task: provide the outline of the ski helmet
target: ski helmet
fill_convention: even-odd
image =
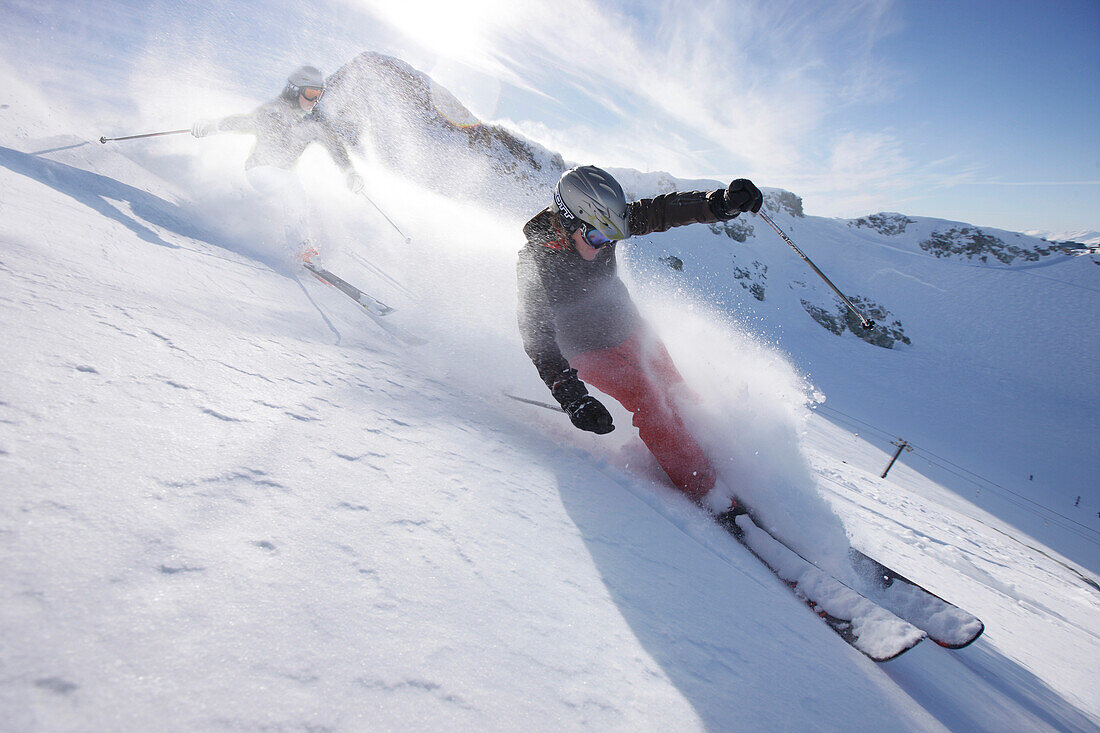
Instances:
[[[583,226],[586,230],[595,229],[611,240],[625,240],[630,234],[625,195],[621,186],[609,173],[594,165],[571,168],[562,175],[555,189],[554,200],[555,207],[567,231],[571,232]]]
[[[298,88],[310,88],[325,89],[325,84],[324,75],[318,68],[306,65],[299,68],[292,72],[288,77],[287,81],[289,85]]]

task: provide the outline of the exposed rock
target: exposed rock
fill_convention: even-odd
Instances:
[[[1040,238],[1044,241],[1048,242],[1056,249],[1064,254],[1073,255],[1095,255],[1100,254],[1100,244],[1066,240],[1051,240],[1044,238]]]
[[[754,261],[750,270],[749,268],[735,267],[733,271],[733,277],[738,280],[742,287],[748,290],[753,297],[759,301],[765,301],[765,289],[767,266],[758,261]]]
[[[842,317],[839,317],[833,312],[820,307],[802,298],[800,301],[805,311],[820,325],[831,332],[837,335],[842,335],[846,327]]]
[[[990,257],[1004,264],[1010,264],[1017,259],[1032,262],[1055,253],[1064,253],[1063,248],[1055,244],[1048,246],[1025,247],[1008,243],[998,237],[987,234],[977,227],[959,226],[940,232],[934,232],[925,240],[919,243],[920,247],[939,258],[955,256],[988,263]]]
[[[658,195],[668,193],[679,190],[676,180],[668,173],[662,172],[658,174],[654,184],[656,189],[654,195]]]
[[[785,211],[795,217],[804,218],[803,205],[802,198],[791,192],[781,189],[769,189],[762,190],[764,197],[764,207],[768,210],[774,212]]]
[[[862,312],[877,323],[872,329],[865,331],[859,318],[838,299],[833,298],[833,309],[824,308],[804,299],[800,299],[803,308],[818,324],[837,335],[842,335],[846,329],[871,344],[884,348],[894,348],[896,343],[911,344],[911,340],[904,334],[901,322],[897,320],[887,323],[892,314],[885,308],[867,299],[857,296],[850,296],[849,300]]]
[[[448,91],[401,60],[373,52],[363,52],[330,76],[325,105],[343,139],[353,148],[407,177],[452,196],[500,202],[501,208],[537,209],[548,204],[548,191],[566,168],[562,157],[516,135],[501,126],[481,123]]]
[[[731,238],[740,243],[744,243],[748,238],[754,236],[754,229],[752,225],[739,217],[730,221],[711,224],[709,226],[712,232],[716,234],[723,234]]]
[[[681,258],[671,255],[665,257],[659,258],[659,261],[667,265],[672,269],[676,271],[683,271],[684,264]]]
[[[875,214],[849,222],[849,226],[870,228],[886,236],[896,236],[904,233],[908,225],[916,223],[916,221],[901,214],[885,212]]]

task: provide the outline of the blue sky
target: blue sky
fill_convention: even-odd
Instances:
[[[121,119],[136,114],[153,124],[159,117],[225,113],[226,95],[259,100],[278,90],[287,69],[307,60],[330,72],[364,49],[397,55],[445,85],[480,118],[505,124],[575,161],[670,172],[684,178],[744,176],[803,195],[808,214],[851,217],[884,210],[947,218],[1015,230],[1100,230],[1100,0],[1019,1],[739,0],[622,1],[410,0],[117,0],[111,8],[14,0],[0,13],[12,30],[5,55],[48,60],[43,87],[78,96],[81,73],[121,69],[118,99],[81,100]]]
[[[1086,0],[1082,2],[914,3],[899,6],[902,27],[882,44],[883,61],[907,72],[902,89],[918,113],[907,119],[905,104],[873,105],[867,109],[867,124],[894,127],[909,156],[927,161],[947,152],[968,175],[959,184],[930,192],[920,204],[957,217],[963,214],[975,221],[1007,221],[1014,228],[1025,228],[1028,222],[1051,221],[1050,227],[1096,226],[1100,218],[1100,74],[1100,2]],[[1050,209],[1049,216],[1032,216],[1036,207]]]

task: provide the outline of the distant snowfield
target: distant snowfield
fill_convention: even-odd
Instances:
[[[1100,245],[1100,232],[1093,230],[1082,230],[1060,231],[1029,230],[1025,233],[1031,236],[1041,237],[1050,241],[1071,241],[1091,245]]]
[[[651,239],[651,254],[629,256],[629,275],[693,387],[708,397],[697,417],[726,477],[741,480],[775,524],[826,556],[835,530],[985,620],[987,633],[969,649],[952,653],[925,642],[895,661],[876,666],[844,644],[756,561],[663,483],[618,407],[618,430],[605,439],[575,431],[559,415],[505,399],[501,388],[546,399],[515,333],[513,261],[520,219],[501,221],[367,168],[370,192],[414,240],[406,246],[373,211],[340,189],[327,162],[315,155],[304,161],[332,269],[398,308],[393,320],[430,341],[415,349],[389,338],[341,294],[305,276],[278,241],[280,226],[234,175],[247,147],[240,139],[171,140],[154,174],[130,149],[75,138],[45,96],[8,71],[4,86],[18,93],[0,115],[0,485],[0,711],[12,730],[545,730],[1095,730],[1100,723],[1100,594],[1086,539],[1065,540],[1072,559],[1005,520],[1016,516],[919,473],[905,457],[881,480],[889,448],[822,418],[830,404],[850,412],[860,387],[883,396],[899,376],[927,375],[918,389],[860,413],[875,424],[925,425],[925,403],[969,399],[950,385],[944,351],[887,351],[823,331],[783,295],[740,310],[742,323],[721,321],[693,295],[712,293],[728,253],[703,251],[682,283],[651,277],[664,253],[692,251],[688,229]],[[862,263],[890,287],[959,290],[994,273],[958,266],[945,281],[937,261],[871,244]],[[985,373],[992,394],[1056,372],[1069,326],[1055,316],[1042,353]],[[1032,420],[1088,425],[1087,403],[1007,426],[1020,440],[984,462],[1013,461]],[[981,364],[981,311],[977,305],[957,325],[980,342],[957,344],[962,361]],[[1083,261],[1043,270],[1073,291],[1091,286]],[[799,365],[767,341],[777,332],[808,345]],[[932,307],[911,330],[929,343],[948,306]],[[793,237],[834,226],[787,218]],[[841,256],[827,253],[820,264],[854,282]],[[820,415],[804,407],[814,387],[826,389]],[[768,272],[778,294],[789,280],[775,264]],[[1091,470],[1086,458],[1063,474]]]

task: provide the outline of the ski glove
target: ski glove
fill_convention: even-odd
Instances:
[[[218,120],[209,120],[205,119],[196,121],[191,128],[191,133],[194,137],[199,138],[207,136],[218,132]]]
[[[563,408],[570,418],[574,426],[580,429],[602,435],[614,430],[612,417],[605,407],[595,398],[589,395],[579,400],[574,402]]]
[[[349,190],[354,193],[357,194],[362,192],[364,188],[364,180],[355,170],[349,170],[346,179],[346,184]]]
[[[566,369],[551,386],[551,392],[569,417],[574,426],[579,429],[599,434],[610,433],[614,428],[611,415],[597,399],[589,395],[585,386],[577,377],[575,369]]]
[[[757,213],[761,208],[763,201],[762,193],[750,180],[742,178],[731,182],[725,191],[725,205],[728,213],[731,217],[743,212]]]

